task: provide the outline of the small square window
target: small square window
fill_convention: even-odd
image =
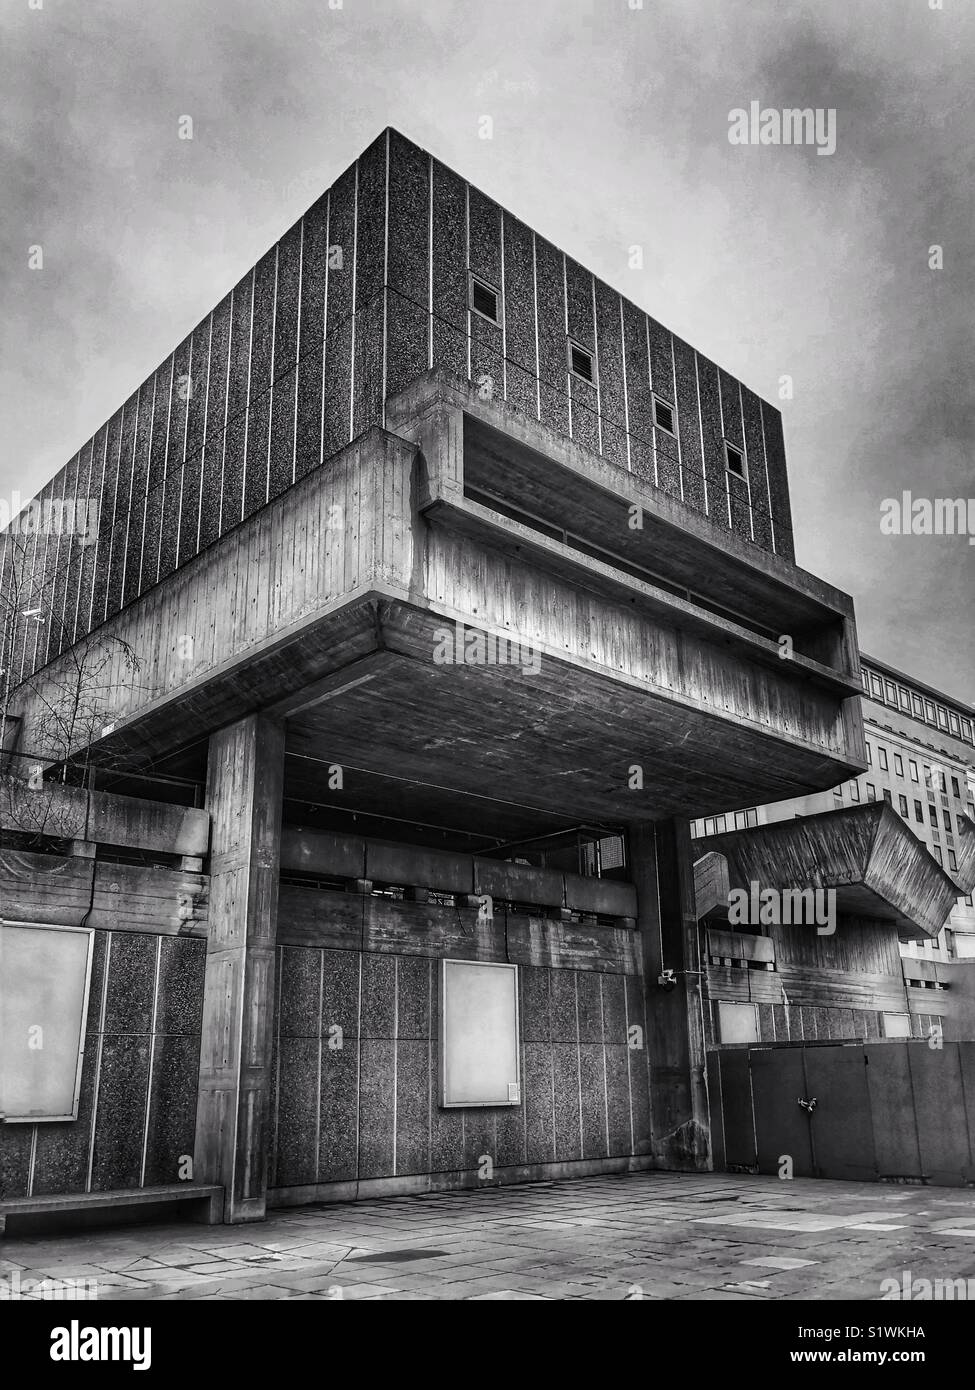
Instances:
[[[592,354],[575,343],[569,342],[569,368],[572,373],[590,383],[594,383],[594,367]]]
[[[726,441],[725,445],[726,457],[726,465],[727,471],[741,478],[745,478],[745,464],[744,457],[741,451],[731,444]]]
[[[717,1020],[720,1039],[723,1044],[757,1042],[759,1038],[759,1023],[757,1005],[750,1003],[741,1003],[726,1001],[717,1001],[718,1016]]]
[[[674,413],[671,405],[661,400],[655,396],[653,401],[654,419],[655,425],[671,434],[675,434],[674,425]]]
[[[482,317],[496,324],[500,322],[499,315],[499,298],[498,291],[486,282],[472,275],[471,280],[471,307],[473,311]]]

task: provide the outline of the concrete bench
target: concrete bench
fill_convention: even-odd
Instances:
[[[223,1221],[224,1187],[189,1183],[86,1193],[55,1194],[13,1198],[0,1202],[0,1234],[15,1235],[31,1227],[51,1229],[56,1225],[86,1226],[98,1224],[100,1213],[135,1208],[142,1209],[131,1213],[133,1219],[148,1219],[164,1212],[175,1204],[191,1204],[184,1209],[192,1219],[207,1224],[218,1224]],[[56,1218],[65,1218],[63,1223]]]

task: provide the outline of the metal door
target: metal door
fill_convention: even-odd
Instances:
[[[779,1174],[784,1158],[791,1159],[791,1176],[813,1176],[813,1167],[809,1114],[798,1103],[798,1099],[807,1097],[803,1060],[804,1049],[799,1046],[749,1050],[759,1172]]]
[[[843,1180],[876,1181],[877,1170],[866,1069],[867,1061],[863,1046],[804,1047],[805,1098],[816,1098],[816,1105],[809,1118],[812,1142],[814,1176]]]

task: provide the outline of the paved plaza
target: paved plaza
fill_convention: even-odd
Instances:
[[[964,1189],[863,1184],[731,1175],[644,1173],[276,1210],[263,1223],[218,1227],[180,1223],[81,1232],[56,1238],[8,1238],[3,1245],[0,1272],[5,1287],[40,1297],[39,1280],[84,1281],[98,1299],[218,1299],[561,1300],[566,1299],[879,1300],[891,1292],[883,1280],[968,1280],[975,1292],[975,1192]]]

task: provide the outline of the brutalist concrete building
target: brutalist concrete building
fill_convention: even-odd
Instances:
[[[386,130],[236,286],[44,489],[39,501],[87,498],[98,526],[5,536],[4,1065],[0,1160],[7,1213],[110,1202],[205,1201],[229,1220],[261,1219],[268,1205],[642,1167],[703,1167],[711,1163],[699,943],[688,819],[830,789],[866,769],[854,611],[849,597],[795,566],[781,420],[777,410],[401,135]]]

